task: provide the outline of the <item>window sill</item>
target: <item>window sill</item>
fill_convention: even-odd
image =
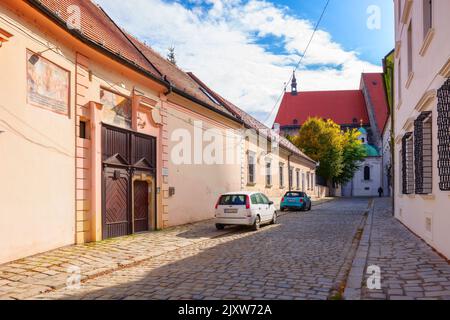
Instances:
[[[407,198],[413,199],[417,196],[414,194],[409,194],[405,196],[409,197]]]
[[[420,53],[421,56],[425,56],[426,53],[434,37],[435,32],[434,28],[430,28],[428,31],[421,48],[419,53]]]
[[[435,195],[431,194],[423,194],[419,195],[423,200],[435,200]]]
[[[272,185],[266,185],[265,188],[269,189],[273,187]]]
[[[256,183],[247,183],[247,186],[252,187],[256,186]]]
[[[408,79],[405,86],[407,90],[408,89],[409,89],[410,86],[414,77],[414,72],[411,71],[408,76]]]
[[[447,62],[442,68],[439,73],[439,74],[445,78],[449,78],[450,76],[450,58]]]

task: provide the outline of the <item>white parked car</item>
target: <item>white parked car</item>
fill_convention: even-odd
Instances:
[[[215,207],[216,227],[218,230],[222,230],[226,225],[245,225],[252,226],[254,230],[258,230],[262,224],[275,224],[277,220],[277,214],[273,202],[268,199],[265,195],[259,192],[234,192],[221,195],[218,200]]]

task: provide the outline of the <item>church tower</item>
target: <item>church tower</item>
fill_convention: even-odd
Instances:
[[[297,94],[297,82],[295,74],[295,71],[293,71],[293,76],[291,84],[291,95],[296,96]]]

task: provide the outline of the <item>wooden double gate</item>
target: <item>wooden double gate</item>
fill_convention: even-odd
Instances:
[[[136,232],[148,231],[152,221],[156,226],[156,217],[150,217],[150,212],[156,212],[156,203],[152,202],[156,181],[156,138],[124,129],[102,124],[102,161],[103,171],[102,194],[102,233],[103,239],[126,235]],[[143,176],[152,178],[151,183],[147,180],[139,179]]]

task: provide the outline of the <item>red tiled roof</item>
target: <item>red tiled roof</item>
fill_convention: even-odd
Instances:
[[[160,77],[159,73],[132,44],[126,37],[123,32],[108,16],[101,8],[89,0],[35,0],[30,2],[34,3],[37,2],[51,12],[67,23],[70,16],[69,6],[74,5],[78,6],[81,11],[81,30],[82,35],[98,45],[117,55],[122,57],[158,77]]]
[[[274,123],[278,123],[282,126],[294,125],[294,120],[297,120],[299,125],[303,124],[309,117],[318,117],[327,119],[331,119],[338,124],[343,125],[353,124],[355,118],[359,125],[361,118],[364,124],[368,124],[369,120],[367,112],[366,105],[363,94],[361,90],[348,90],[344,91],[321,91],[299,92],[295,97],[289,93],[285,93]]]
[[[141,42],[132,35],[127,34],[128,37],[141,52],[173,85],[180,90],[196,98],[212,107],[228,114],[232,115],[229,110],[222,106],[214,103],[205,93],[200,90],[200,86],[185,72],[173,64],[168,61],[148,46]]]
[[[375,120],[380,131],[383,132],[385,126],[388,118],[389,109],[385,89],[384,83],[383,74],[379,73],[363,73],[362,77],[362,81],[363,81],[367,90],[374,109]]]
[[[114,22],[101,8],[90,0],[27,0],[31,3],[37,3],[44,8],[60,18],[67,24],[69,17],[68,8],[72,5],[78,6],[81,10],[81,31],[82,35],[91,41],[113,53],[117,56],[126,60],[145,70],[163,81],[163,76],[172,83],[174,87],[191,97],[197,99],[212,108],[233,118],[233,114],[228,109],[211,101],[199,88],[198,84],[193,81],[187,74],[176,66],[172,64],[149,47],[121,29]]]
[[[290,141],[284,137],[279,135],[273,130],[272,130],[256,119],[241,109],[231,102],[221,96],[210,88],[197,77],[193,73],[189,72],[189,76],[212,95],[216,99],[222,103],[234,114],[238,116],[248,127],[262,133],[263,134],[267,133],[269,139],[278,138],[281,146],[295,154],[303,158],[315,163],[315,161],[310,158],[306,155],[294,145]]]

